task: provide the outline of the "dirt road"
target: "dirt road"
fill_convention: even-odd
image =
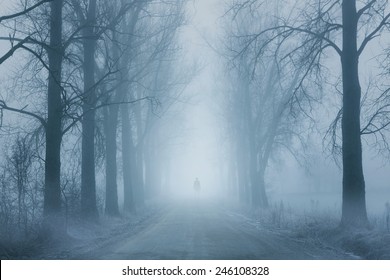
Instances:
[[[326,248],[312,242],[292,238],[284,234],[268,230],[245,216],[205,202],[186,201],[165,207],[161,213],[132,229],[129,235],[113,241],[99,248],[92,250],[76,257],[83,259],[351,259],[351,256],[333,248]]]

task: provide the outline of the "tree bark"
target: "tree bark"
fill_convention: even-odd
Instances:
[[[261,207],[266,208],[269,206],[268,198],[266,193],[265,186],[265,166],[264,168],[260,167],[260,171],[259,169],[257,176],[258,176],[259,191],[260,197],[261,202],[260,203]]]
[[[251,189],[251,203],[254,208],[261,207],[260,191],[257,173],[257,152],[255,148],[254,136],[252,135],[249,137],[253,139],[250,140],[250,147],[249,168],[249,174]]]
[[[144,147],[143,151],[144,159],[144,185],[145,195],[146,199],[151,199],[154,195],[152,181],[152,175],[153,177],[152,170],[152,162],[153,160],[151,156],[151,149],[149,141],[145,141],[147,142],[142,146]],[[149,140],[149,136],[145,138],[147,139],[145,140]]]
[[[116,32],[113,32],[113,40],[114,42],[112,48],[113,57],[117,64],[117,70],[116,79],[117,87],[113,97],[107,101],[113,103],[107,107],[107,112],[105,120],[106,161],[106,202],[105,213],[112,216],[118,216],[119,214],[118,196],[117,173],[117,133],[119,109],[119,103],[125,94],[125,90],[123,81],[123,70],[121,61],[122,57],[120,57],[120,46],[118,43],[119,39],[116,35]]]
[[[137,196],[136,205],[140,207],[144,206],[145,199],[144,178],[144,144],[145,138],[143,134],[142,116],[141,111],[141,105],[136,103],[133,107],[135,115],[136,127],[137,136],[136,155],[136,192]],[[137,97],[140,98],[140,96]]]
[[[136,205],[139,207],[143,207],[145,202],[144,180],[144,165],[143,152],[143,148],[139,146],[137,146],[136,151],[136,190],[137,196]]]
[[[359,57],[357,47],[357,33],[358,19],[356,9],[356,1],[348,0],[344,0],[342,4],[343,30],[343,48],[341,57],[343,86],[343,103],[342,126],[342,150],[343,172],[342,216],[341,222],[342,226],[359,225],[368,225],[365,197],[365,186],[362,163],[362,151],[360,127],[360,114],[361,92],[358,70],[358,63]]]
[[[62,33],[62,16],[63,0],[55,0],[51,2],[50,27],[50,46],[48,49],[49,71],[48,86],[48,98],[47,102],[48,109],[46,133],[45,170],[44,207],[44,228],[45,234],[51,235],[57,233],[61,234],[66,231],[61,215],[61,197],[60,174],[61,162],[60,155],[62,136],[62,113],[61,94],[62,90],[61,83],[61,79],[63,56]]]
[[[129,104],[122,104],[120,108],[121,112],[122,126],[122,170],[124,194],[124,211],[132,213],[136,213],[136,199],[137,195],[136,188],[136,159],[134,143],[133,144],[132,128],[130,118]],[[143,5],[139,3],[131,15],[130,22],[122,21],[122,31],[126,30],[130,34],[134,34],[134,32],[139,15]],[[122,66],[121,68],[127,72],[131,64],[131,58],[129,52],[121,58]],[[128,101],[130,93],[123,83],[120,92],[122,101]],[[127,43],[129,47],[132,45],[132,35],[130,35]]]
[[[117,132],[117,126],[119,105],[110,105],[108,108],[108,113],[106,119],[105,127],[106,161],[106,190],[105,213],[108,215],[115,216],[119,216],[118,198],[117,183],[117,144],[116,140]]]
[[[231,195],[236,198],[238,198],[238,191],[239,193],[238,185],[237,168],[237,161],[231,160],[228,163],[228,182],[226,188],[226,193]]]
[[[252,113],[249,93],[249,81],[247,81],[244,86],[244,101],[246,125],[246,132],[248,133],[249,145],[249,175],[251,187],[251,201],[252,207],[256,208],[261,207],[267,206],[263,204],[264,200],[262,196],[266,194],[265,193],[264,185],[261,184],[260,178],[258,172],[258,150],[256,147],[256,130],[254,126],[254,122],[252,118]]]
[[[122,131],[122,150],[123,172],[124,201],[124,210],[132,213],[136,213],[135,200],[135,171],[136,167],[135,156],[135,151],[133,143],[131,128],[131,124],[129,116],[129,111],[128,104],[122,104],[121,107]]]
[[[152,124],[155,120],[148,122],[149,130],[147,134],[145,143],[144,148],[144,157],[145,189],[146,197],[151,198],[155,197],[159,195],[161,191],[161,177],[160,158],[158,153],[158,149],[156,141],[159,139],[159,131],[157,126]]]
[[[245,150],[245,146],[244,148],[245,143],[242,141],[237,141],[236,145],[237,171],[238,184],[239,192],[239,199],[240,203],[245,203],[246,201],[246,197],[247,185],[246,187],[247,181],[247,171],[245,167],[245,163],[246,157],[244,150]]]
[[[84,60],[83,64],[84,80],[83,112],[82,125],[82,152],[81,175],[81,208],[82,214],[86,219],[95,220],[98,218],[98,214],[96,202],[95,162],[95,143],[94,139],[95,133],[95,110],[96,102],[95,79],[95,57],[96,41],[94,31],[94,27],[96,20],[96,0],[90,0],[84,29],[83,30],[83,42]]]

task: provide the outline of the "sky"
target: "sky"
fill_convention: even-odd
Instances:
[[[194,64],[198,65],[199,69],[198,73],[187,88],[185,94],[191,97],[190,103],[186,105],[184,116],[186,121],[187,133],[182,135],[184,144],[179,148],[178,156],[174,158],[171,177],[176,189],[180,192],[192,194],[192,188],[195,178],[198,177],[202,185],[203,193],[208,192],[215,193],[219,184],[218,171],[217,173],[219,156],[218,143],[219,132],[218,130],[216,116],[211,105],[215,96],[215,85],[216,81],[215,68],[216,64],[218,64],[215,52],[207,45],[207,41],[213,38],[211,36],[219,36],[218,18],[221,14],[218,5],[220,1],[195,0],[191,1],[187,4],[188,24],[181,29],[179,40],[183,48],[185,55],[185,59],[189,65]]]

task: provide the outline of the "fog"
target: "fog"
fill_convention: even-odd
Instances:
[[[344,5],[336,1],[303,1],[147,0],[108,1],[95,0],[71,1],[4,1],[0,2],[0,146],[0,255],[2,259],[384,259],[390,259],[389,110],[389,29],[390,5],[385,1],[352,1]]]

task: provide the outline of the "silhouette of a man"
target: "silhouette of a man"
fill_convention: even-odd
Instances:
[[[200,192],[201,186],[200,187],[200,182],[198,178],[196,178],[194,182],[194,183],[193,187],[196,192]]]

